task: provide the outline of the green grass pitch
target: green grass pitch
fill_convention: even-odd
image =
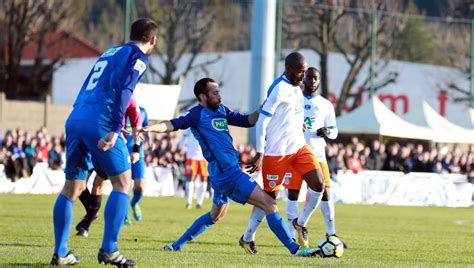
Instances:
[[[206,201],[204,209],[185,210],[183,198],[149,198],[145,197],[141,203],[144,217],[141,222],[135,222],[132,226],[123,228],[118,246],[125,255],[136,259],[139,267],[179,266],[231,267],[320,266],[395,267],[474,267],[474,209],[469,208],[402,207],[336,204],[336,217],[338,234],[342,236],[349,245],[341,259],[302,258],[292,257],[270,231],[265,221],[257,233],[257,244],[260,254],[256,256],[245,255],[237,242],[245,228],[251,207],[232,203],[227,216],[221,223],[213,226],[194,241],[190,243],[180,252],[165,252],[161,250],[164,245],[178,238],[194,219],[211,207],[210,201]],[[52,257],[53,239],[52,209],[56,195],[22,195],[0,194],[0,267],[45,267]],[[103,220],[101,216],[91,227],[89,238],[76,237],[72,231],[69,246],[83,259],[79,267],[99,267],[96,258],[102,236]],[[321,213],[318,208],[309,224],[310,244],[316,245],[326,232]],[[73,228],[84,212],[82,206],[78,201],[75,205]],[[280,202],[279,207],[284,211],[284,203]]]

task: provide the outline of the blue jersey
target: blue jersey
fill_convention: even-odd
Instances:
[[[200,105],[193,107],[187,114],[176,119],[170,120],[175,130],[180,129],[185,129],[190,127],[194,136],[198,141],[202,149],[204,158],[209,162],[209,172],[211,177],[224,172],[229,169],[237,166],[239,162],[239,155],[233,144],[233,140],[229,132],[228,125],[232,125],[247,128],[252,126],[248,120],[248,115],[243,115],[233,111],[221,104],[215,112]]]
[[[124,113],[128,104],[131,94],[147,68],[148,58],[134,43],[129,43],[124,45],[113,47],[109,49],[98,59],[90,72],[81,89],[74,104],[73,109],[67,121],[87,121],[96,123],[110,127],[114,131],[119,132],[122,128]]]

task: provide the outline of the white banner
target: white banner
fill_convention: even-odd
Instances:
[[[472,205],[474,186],[466,181],[466,176],[455,174],[414,173],[405,174],[401,172],[373,171],[363,171],[356,174],[349,172],[338,172],[337,179],[331,181],[331,192],[335,202],[358,204],[375,204],[419,206],[468,207]],[[31,177],[18,180],[14,183],[5,176],[4,166],[0,164],[0,193],[37,194],[55,194],[60,192],[65,181],[64,171],[57,171],[49,169],[46,164],[36,164]],[[146,185],[145,196],[174,196],[176,192],[172,170],[168,168],[158,167],[146,167],[145,173]],[[260,171],[250,176],[261,185],[262,181]],[[109,183],[104,189],[104,194],[109,194],[113,188]],[[300,194],[300,201],[304,201],[306,187],[303,188]],[[287,194],[283,189],[280,193],[280,198],[284,198]],[[88,189],[92,187],[92,178],[88,184]]]
[[[60,192],[65,182],[65,175],[63,170],[51,170],[46,163],[39,163],[34,167],[32,176],[29,178],[24,178],[20,179],[14,183],[7,179],[4,172],[4,166],[0,164],[0,193],[33,194],[55,194]],[[144,195],[147,196],[175,196],[174,179],[171,169],[160,167],[146,167],[145,172],[146,187]],[[107,195],[112,191],[112,186],[109,181],[104,188],[103,193]],[[96,175],[92,175],[87,186],[90,190],[92,187],[93,179]]]
[[[335,201],[345,203],[378,204],[416,206],[433,206],[456,207],[470,207],[472,204],[473,190],[473,185],[468,183],[465,176],[458,174],[410,173],[378,171],[364,171],[356,174],[349,172],[339,172],[336,180],[331,182],[331,190]]]

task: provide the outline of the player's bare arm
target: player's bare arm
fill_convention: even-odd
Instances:
[[[162,122],[152,125],[145,127],[139,130],[140,133],[147,133],[151,132],[160,133],[171,132],[175,130],[173,125],[172,125],[170,121],[162,121]]]

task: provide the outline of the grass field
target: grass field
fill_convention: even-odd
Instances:
[[[345,266],[372,267],[386,266],[451,267],[474,267],[474,209],[462,209],[427,207],[397,207],[336,204],[336,214],[338,233],[343,236],[349,247],[341,259],[301,258],[291,257],[288,252],[272,234],[266,223],[262,225],[257,235],[257,245],[261,254],[254,256],[245,255],[237,242],[245,228],[251,207],[233,203],[224,221],[212,227],[195,241],[190,243],[180,252],[162,252],[161,248],[178,237],[203,210],[185,210],[183,198],[144,198],[142,204],[144,219],[130,227],[123,227],[119,247],[125,255],[136,258],[139,267],[180,266],[210,266],[214,267],[231,266],[237,267],[258,266]],[[0,267],[44,267],[49,263],[53,248],[52,209],[56,196],[51,195],[17,195],[1,194],[0,199]],[[69,246],[82,258],[81,267],[100,267],[97,263],[96,258],[102,235],[103,221],[101,217],[92,227],[89,238],[71,236]],[[325,230],[320,211],[316,211],[309,225],[310,243],[314,245],[323,237]],[[74,225],[84,213],[81,204],[76,202]],[[204,207],[209,209],[211,204],[208,200]],[[284,204],[280,203],[280,207],[284,210]]]

